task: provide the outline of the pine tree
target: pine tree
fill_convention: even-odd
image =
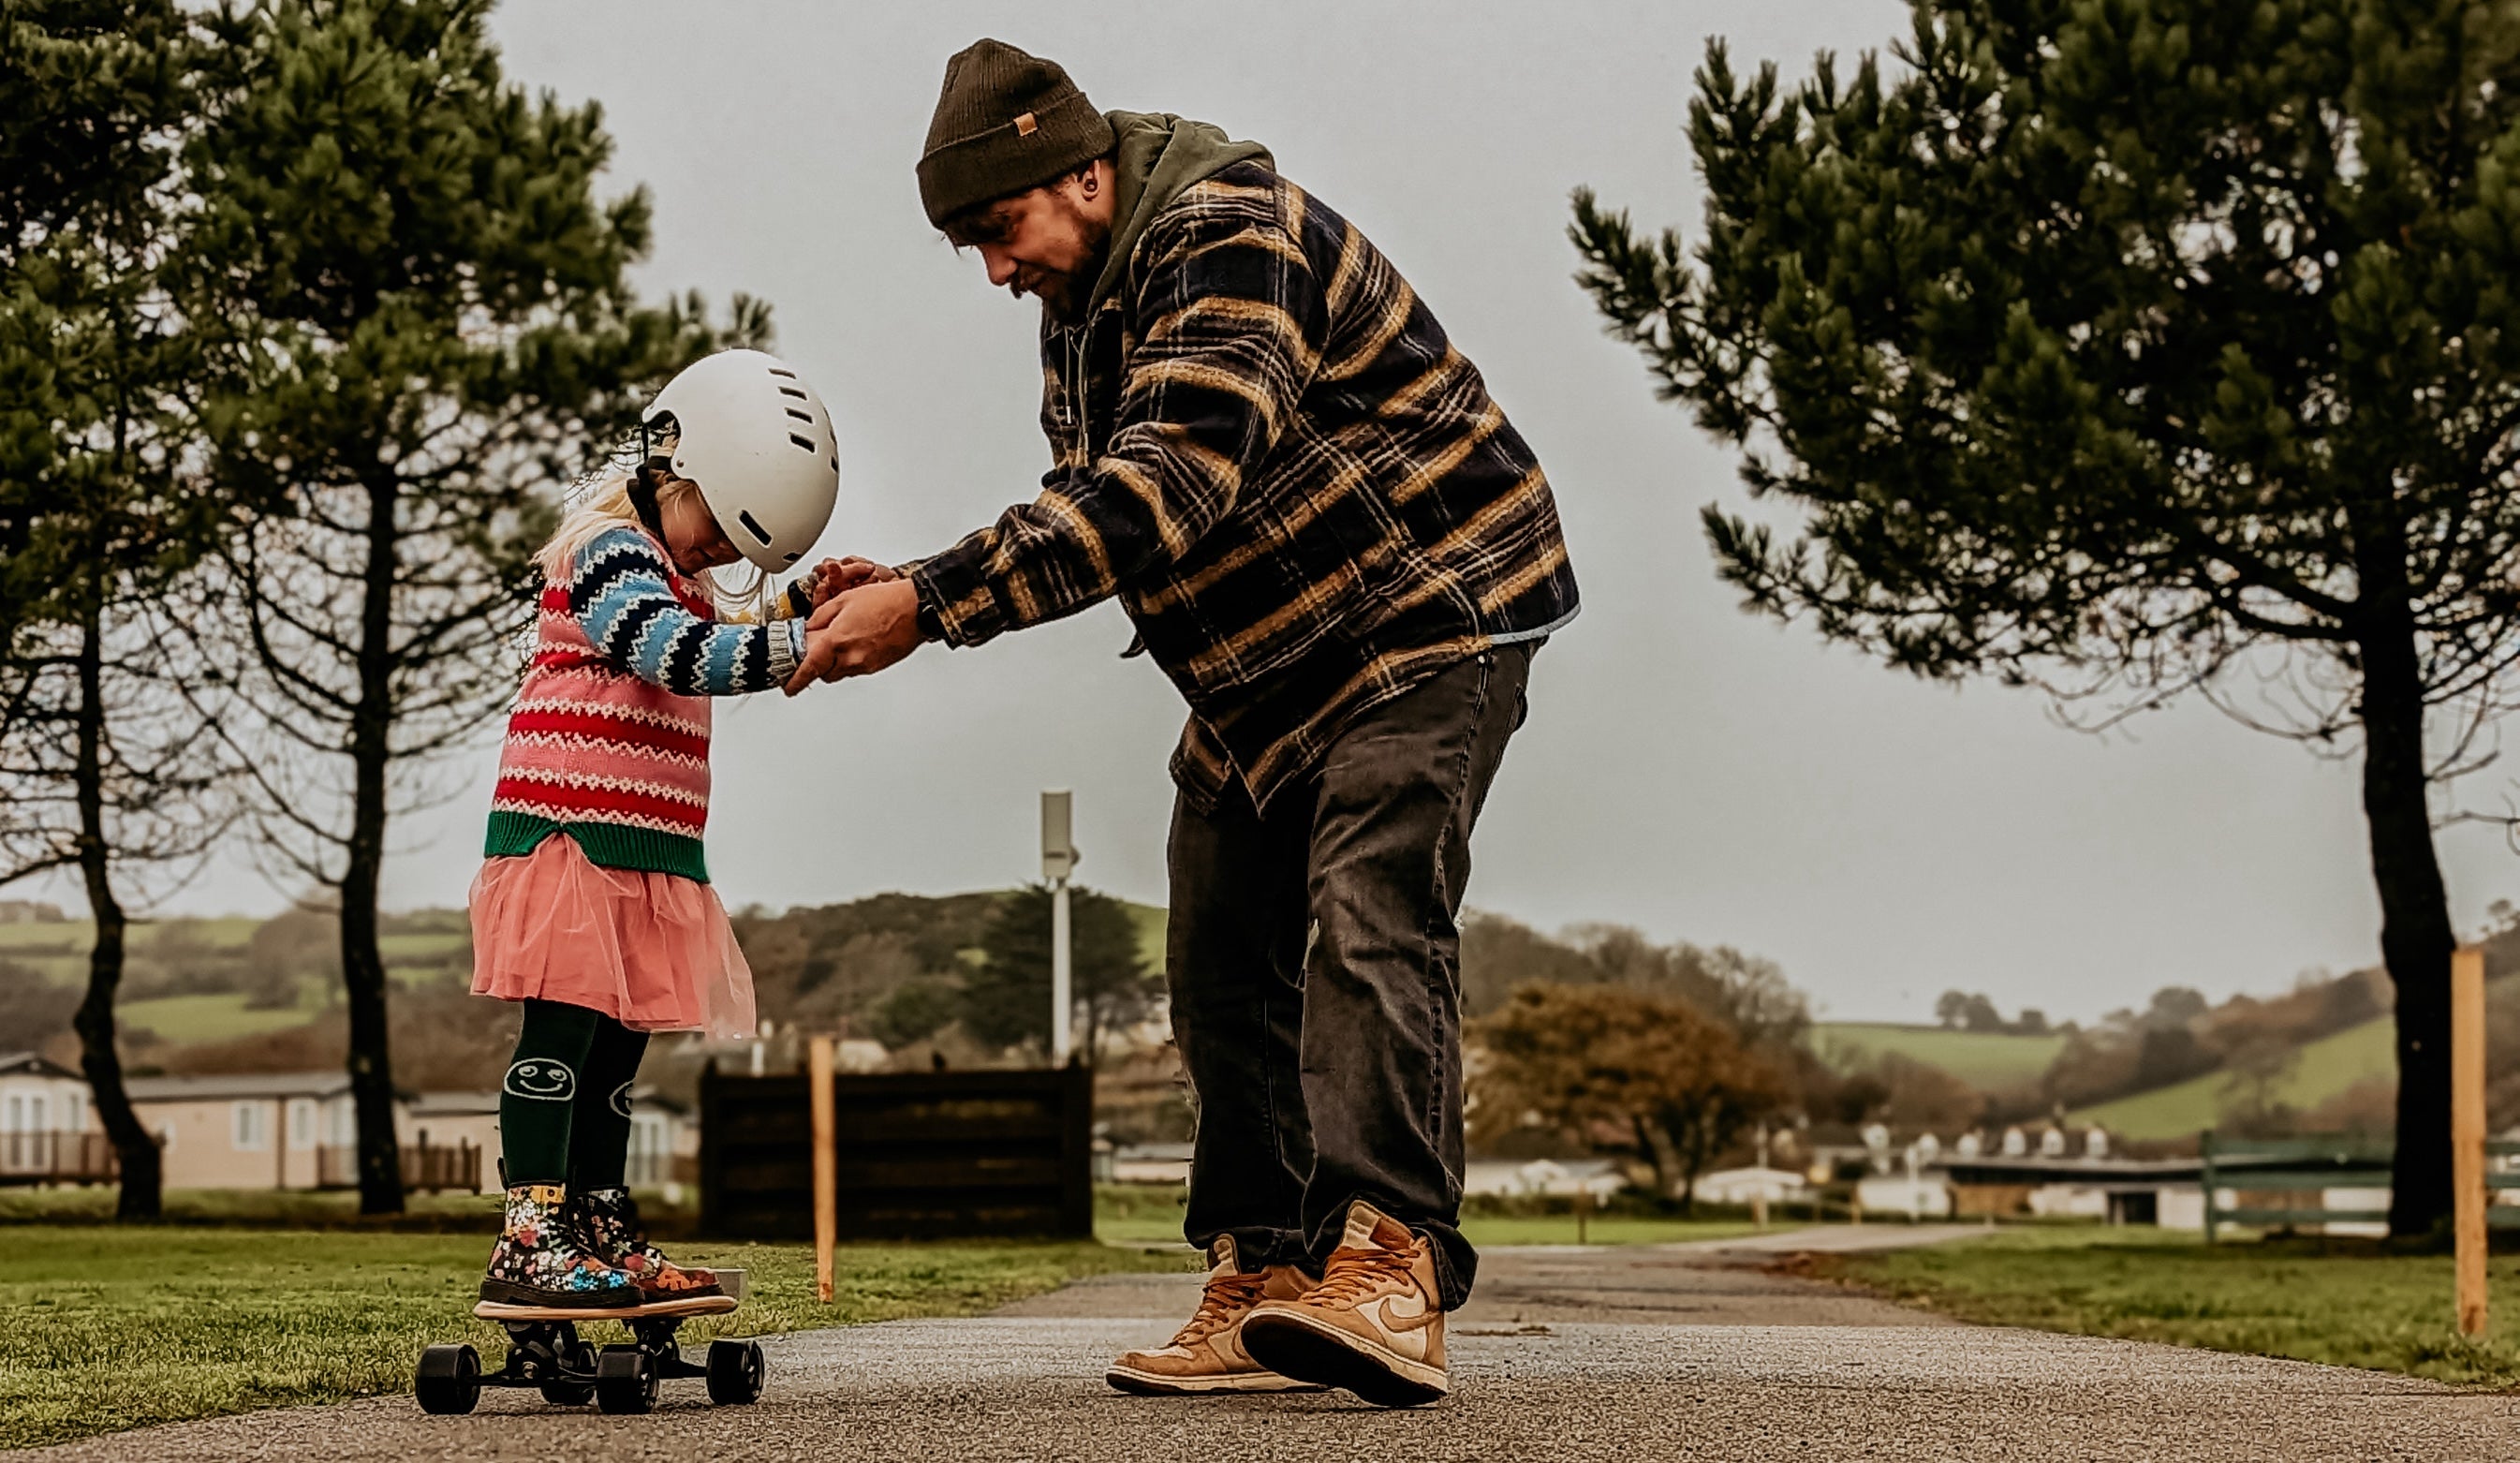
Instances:
[[[1034,884],[1004,898],[980,942],[983,962],[966,976],[961,1017],[965,1029],[992,1046],[1032,1045],[1047,1051],[1051,1033],[1053,896],[1049,887]],[[1157,988],[1141,956],[1135,925],[1124,902],[1089,888],[1071,887],[1071,996],[1083,1015],[1081,1050],[1090,1062],[1099,1062],[1105,1039],[1148,1012]]]
[[[175,158],[199,98],[192,70],[198,40],[170,0],[15,0],[0,12],[0,884],[47,871],[76,871],[95,925],[85,994],[73,1019],[97,1114],[119,1158],[118,1215],[152,1217],[160,1211],[160,1153],[126,1097],[113,1009],[124,970],[127,891],[135,868],[193,858],[217,836],[223,769],[185,686],[204,668],[178,663],[151,622],[153,603],[197,561],[215,528],[211,507],[186,478],[188,333],[168,301],[163,273],[180,246],[185,215]]]
[[[268,0],[219,22],[234,101],[190,154],[194,186],[205,203],[193,309],[229,327],[217,352],[208,414],[222,488],[248,508],[222,560],[264,745],[254,761],[260,830],[290,869],[338,892],[363,1212],[402,1208],[377,905],[389,814],[426,791],[428,759],[472,742],[514,690],[514,641],[531,617],[530,553],[550,527],[557,492],[633,430],[641,394],[698,353],[767,337],[767,312],[739,298],[732,330],[710,329],[697,299],[643,306],[625,277],[650,245],[650,206],[644,191],[603,202],[594,189],[611,150],[598,107],[531,97],[504,77],[481,0]]]
[[[2436,781],[2473,763],[2510,687],[2520,565],[2520,13],[2469,0],[1918,0],[1893,75],[1868,55],[1846,80],[1823,56],[1810,81],[1785,89],[1772,64],[1744,82],[1718,42],[1699,72],[1688,126],[1708,202],[1693,251],[1674,231],[1648,238],[1579,192],[1572,230],[1590,291],[1617,336],[1641,347],[1663,392],[1746,452],[1747,485],[1803,513],[1799,538],[1710,507],[1704,521],[1723,572],[1752,603],[1927,677],[1986,674],[2057,692],[2068,710],[2106,718],[2195,692],[2262,726],[2362,751],[2363,805],[2397,1007],[2400,1088],[2393,1232],[2429,1232],[2450,1208],[2446,987],[2454,938],[2432,837]]]

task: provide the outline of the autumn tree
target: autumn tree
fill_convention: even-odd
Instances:
[[[1721,571],[1760,612],[1801,620],[1915,674],[2044,687],[2071,716],[2097,722],[2197,694],[2258,725],[2362,756],[2362,800],[2396,1007],[2400,1082],[2392,1232],[2428,1233],[2449,1211],[2448,970],[2454,939],[2433,836],[2436,784],[2483,756],[2520,648],[2520,11],[2489,0],[1912,0],[1912,25],[1889,68],[1868,54],[1847,75],[1823,55],[1807,81],[1786,87],[1771,64],[1744,78],[1717,41],[1698,73],[1688,127],[1707,197],[1697,235],[1646,234],[1579,192],[1572,228],[1588,288],[1616,336],[1640,347],[1662,392],[1743,452],[1750,492],[1800,518],[1800,531],[1712,506],[1703,518]]]
[[[635,297],[628,272],[650,248],[650,205],[643,190],[606,201],[596,191],[612,150],[599,108],[533,96],[507,79],[486,28],[487,0],[264,0],[218,16],[219,65],[237,99],[195,143],[187,161],[204,211],[190,307],[224,331],[210,356],[208,420],[221,488],[247,508],[220,560],[233,610],[206,630],[236,629],[238,644],[200,648],[249,668],[240,695],[261,736],[251,747],[260,832],[281,866],[337,899],[364,1213],[399,1211],[402,1197],[392,1121],[393,1079],[377,901],[392,813],[427,794],[429,760],[468,744],[515,689],[518,640],[532,617],[529,554],[550,528],[558,493],[632,432],[643,393],[698,353],[766,337],[767,314],[739,299],[732,329],[710,328],[695,300],[651,307]]]
[[[1685,1208],[1693,1205],[1695,1179],[1710,1161],[1786,1097],[1783,1081],[1774,1068],[1745,1049],[1730,1028],[1684,1000],[1616,984],[1531,984],[1518,988],[1504,1006],[1470,1023],[1466,1035],[1475,1052],[1470,1091],[1474,1123],[1483,1133],[1531,1124],[1548,1126],[1594,1147],[1632,1154],[1652,1168],[1659,1195],[1679,1194]]]

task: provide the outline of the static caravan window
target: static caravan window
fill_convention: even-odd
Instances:
[[[236,1101],[231,1107],[232,1148],[242,1152],[260,1152],[266,1149],[270,1140],[264,1103],[255,1101]]]
[[[305,1150],[315,1146],[318,1109],[314,1099],[292,1099],[288,1105],[287,1115],[289,1147],[293,1150]]]

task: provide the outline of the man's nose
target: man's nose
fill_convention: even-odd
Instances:
[[[1014,276],[1016,265],[1010,252],[1002,248],[991,246],[981,246],[981,251],[990,283],[994,287],[1006,287]]]

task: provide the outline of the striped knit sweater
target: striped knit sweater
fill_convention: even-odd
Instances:
[[[601,533],[579,553],[569,582],[546,584],[540,599],[538,641],[508,724],[486,839],[487,856],[526,855],[555,832],[573,838],[594,865],[673,874],[707,882],[702,841],[708,801],[709,697],[749,693],[783,684],[800,659],[807,594],[800,582],[780,595],[771,625],[719,623],[710,600],[674,569],[658,542],[627,526]]]

